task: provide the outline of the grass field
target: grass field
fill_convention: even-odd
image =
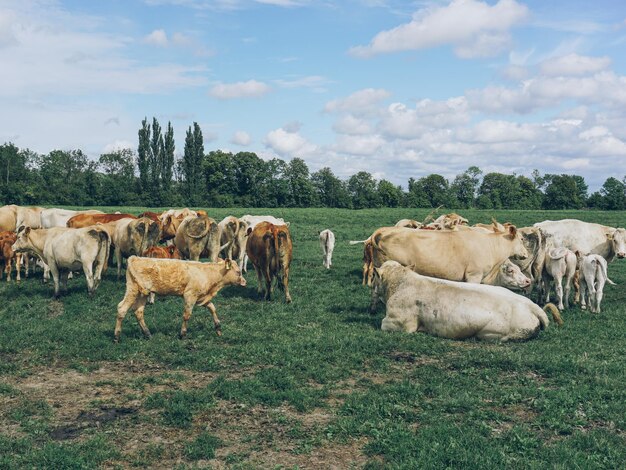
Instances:
[[[381,333],[382,305],[375,316],[368,315],[369,291],[361,285],[362,249],[346,241],[365,238],[376,228],[406,217],[423,220],[428,210],[392,209],[354,211],[321,209],[208,209],[211,216],[271,213],[290,221],[295,253],[289,284],[294,303],[287,305],[280,293],[270,303],[257,300],[255,272],[247,272],[248,288],[226,288],[214,299],[224,334],[217,338],[208,310],[194,308],[186,340],[178,340],[183,302],[177,298],[160,299],[146,310],[146,321],[154,336],[144,340],[132,314],[126,316],[120,344],[112,343],[117,303],[123,298],[124,282],[115,280],[115,269],[109,269],[94,299],[87,297],[84,276],[74,277],[61,301],[52,301],[52,287],[41,282],[41,272],[20,284],[0,284],[0,468],[180,467],[279,468],[489,468],[626,468],[626,260],[609,264],[609,275],[619,285],[606,287],[602,313],[595,316],[576,307],[565,311],[563,328],[551,327],[527,343],[500,344],[447,340],[420,334]],[[542,220],[571,217],[625,227],[625,212],[462,211],[471,222],[489,222],[491,216],[523,226]],[[324,270],[317,238],[323,228],[331,228],[338,238],[331,271]],[[137,213],[143,208],[116,208]]]

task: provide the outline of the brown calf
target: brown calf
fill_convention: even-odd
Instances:
[[[258,279],[258,293],[264,296],[265,300],[270,300],[273,289],[273,279],[277,278],[279,284],[284,290],[287,304],[292,301],[288,288],[289,274],[289,269],[292,258],[292,243],[288,226],[284,225],[275,225],[269,222],[260,222],[253,228],[248,229],[248,240],[246,246],[246,254],[255,267]],[[265,289],[263,289],[263,279],[265,283]]]
[[[165,247],[159,246],[153,246],[144,251],[143,255],[141,256],[151,258],[174,259],[182,259],[180,251],[173,245]]]
[[[206,263],[177,260],[141,258],[132,255],[128,260],[126,276],[126,292],[122,301],[118,304],[117,319],[115,329],[115,342],[119,341],[122,322],[129,309],[135,310],[135,315],[143,334],[147,337],[151,336],[150,332],[144,321],[144,309],[150,293],[168,296],[182,296],[184,301],[183,321],[180,334],[183,339],[187,332],[187,324],[192,312],[194,305],[200,305],[209,309],[212,314],[217,335],[221,337],[221,326],[215,307],[211,301],[221,288],[230,285],[239,285],[245,287],[246,283],[238,266],[229,260],[215,263]]]
[[[17,236],[14,232],[5,231],[0,233],[0,260],[4,261],[4,269],[0,273],[0,279],[2,279],[2,272],[6,273],[7,277],[7,281],[11,281],[11,276],[12,264],[14,261],[17,274],[16,275],[16,280],[21,282],[20,267],[22,257],[22,253],[15,253],[12,249],[13,242],[15,243]]]

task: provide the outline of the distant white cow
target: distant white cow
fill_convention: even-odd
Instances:
[[[569,298],[573,279],[576,271],[577,263],[576,255],[570,250],[563,247],[549,249],[546,254],[544,267],[546,276],[543,279],[545,296],[545,302],[548,303],[550,299],[550,293],[552,280],[555,284],[555,289],[558,300],[558,309],[569,308]],[[565,278],[565,292],[563,289],[563,278]],[[562,299],[565,294],[565,300]]]
[[[419,275],[395,261],[386,261],[381,267],[374,270],[373,293],[386,304],[386,315],[381,324],[381,330],[410,332],[421,331],[438,336],[453,339],[461,339],[474,337],[478,339],[506,341],[513,340],[526,340],[536,336],[540,329],[548,327],[549,321],[545,311],[528,299],[504,288],[484,285],[456,282]],[[545,308],[550,310],[556,322],[561,325],[562,321],[555,306],[549,303]]]
[[[97,210],[85,210],[79,211],[55,208],[48,209],[45,209],[40,212],[41,226],[43,228],[66,227],[69,219],[79,214],[101,214],[104,212]]]
[[[603,294],[603,289],[606,282],[615,285],[613,281],[608,278],[607,267],[607,262],[601,255],[594,254],[583,256],[576,252],[579,257],[578,261],[580,272],[580,292],[581,308],[586,310],[586,299],[588,301],[591,312],[596,313],[600,313]]]
[[[330,229],[326,229],[321,231],[319,236],[320,244],[322,250],[323,256],[323,263],[326,268],[330,269],[332,262],[332,256],[335,244],[335,235]]]

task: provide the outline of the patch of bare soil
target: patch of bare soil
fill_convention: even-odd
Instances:
[[[51,318],[55,318],[63,315],[64,313],[64,306],[62,302],[58,300],[51,300],[48,305],[48,317]]]
[[[346,468],[362,466],[367,460],[360,450],[366,442],[361,439],[342,444],[328,442],[320,437],[324,428],[334,417],[332,409],[317,409],[307,413],[299,413],[287,406],[272,409],[259,406],[251,407],[226,401],[219,401],[216,407],[195,415],[191,429],[182,429],[162,425],[160,409],[147,410],[142,406],[147,397],[157,392],[201,388],[212,382],[218,374],[165,369],[156,365],[130,363],[105,363],[98,369],[87,373],[51,367],[37,370],[27,377],[11,377],[3,380],[19,391],[15,396],[0,396],[0,406],[8,411],[20,400],[44,400],[53,410],[49,425],[51,439],[62,441],[78,441],[90,438],[96,432],[105,432],[121,455],[121,459],[107,463],[111,466],[148,466],[152,468],[171,468],[188,462],[184,456],[184,447],[204,431],[219,437],[222,443],[213,460],[196,462],[198,466],[225,468],[235,462],[246,463],[262,468],[270,468],[279,465],[303,468]],[[0,413],[0,434],[20,436],[20,426]]]

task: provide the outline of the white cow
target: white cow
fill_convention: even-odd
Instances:
[[[603,289],[606,282],[615,285],[613,281],[608,278],[607,267],[607,263],[605,259],[599,255],[595,254],[583,256],[580,256],[578,263],[580,271],[580,292],[581,308],[586,310],[586,301],[587,299],[592,313],[600,313],[603,294]]]
[[[66,284],[68,274],[74,270],[83,269],[86,279],[89,293],[93,294],[100,283],[102,272],[108,260],[110,241],[109,235],[103,230],[93,227],[77,229],[56,227],[49,229],[32,229],[28,227],[19,227],[16,241],[12,247],[13,251],[34,253],[42,259],[50,269],[54,282],[54,297],[59,298],[59,282],[60,272],[64,275],[62,284]]]
[[[576,255],[570,250],[566,248],[560,247],[547,250],[544,268],[546,276],[543,276],[545,300],[548,304],[550,296],[551,283],[555,282],[555,289],[558,300],[558,309],[569,308],[569,298],[573,279],[576,271],[577,263]],[[563,289],[563,278],[565,278],[565,292]],[[565,295],[565,299],[563,302],[563,295]]]
[[[546,221],[534,224],[535,227],[539,227],[544,235],[551,238],[547,241],[554,246],[561,246],[574,251],[579,251],[584,254],[598,254],[610,262],[616,257],[621,259],[626,257],[626,228],[615,228],[593,223],[589,223],[574,219],[565,219],[557,221]]]
[[[478,339],[506,341],[515,340],[527,340],[537,335],[540,329],[548,327],[549,321],[545,311],[528,299],[503,288],[491,286],[456,282],[422,276],[394,261],[387,261],[380,267],[375,270],[373,289],[386,305],[386,315],[381,324],[381,330],[410,332],[421,331],[438,336],[453,339],[461,339],[474,337]],[[550,310],[556,322],[561,325],[562,321],[555,306],[549,303],[545,308]]]
[[[41,210],[40,216],[42,228],[63,227],[67,227],[67,221],[76,215],[81,214],[101,214],[104,212],[97,210],[83,210],[79,211],[55,208]]]
[[[239,220],[247,225],[247,230],[246,234],[250,233],[258,223],[263,222],[269,222],[275,225],[284,225],[288,226],[291,224],[289,222],[285,222],[283,218],[277,218],[273,216],[263,216],[243,215]],[[248,257],[246,253],[246,244],[244,241],[242,248],[244,253],[241,261],[240,268],[243,272],[247,272],[247,267]],[[247,243],[247,238],[245,240]]]
[[[326,229],[321,231],[319,235],[320,245],[322,250],[323,256],[323,263],[326,268],[330,269],[332,262],[332,256],[335,244],[335,235],[330,229]]]

